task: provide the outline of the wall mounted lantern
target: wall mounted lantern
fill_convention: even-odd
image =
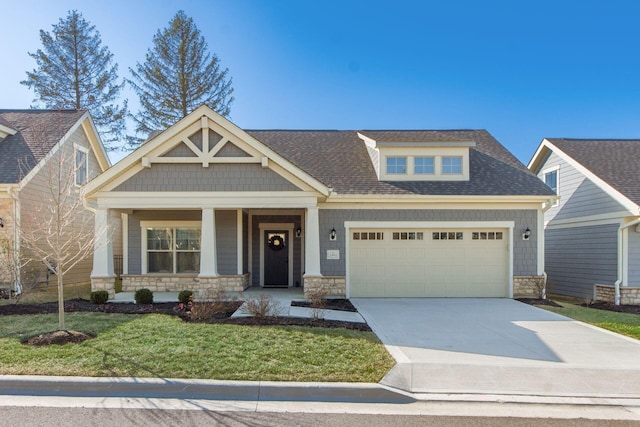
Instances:
[[[335,241],[337,237],[337,234],[335,228],[332,228],[332,229],[329,234],[329,240],[331,241]]]
[[[300,227],[296,228],[295,232],[295,236],[296,238],[300,238],[301,237],[301,233],[302,231]]]
[[[0,218],[0,228],[3,228],[4,227],[4,223],[2,218]]]
[[[529,240],[531,235],[531,231],[528,226],[523,233],[522,235],[522,239],[525,240]]]

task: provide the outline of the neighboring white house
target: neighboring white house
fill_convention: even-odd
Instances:
[[[542,141],[529,164],[529,169],[560,196],[559,201],[545,213],[545,261],[549,292],[585,298],[632,304],[640,304],[640,140],[610,140],[547,138]]]
[[[304,287],[305,292],[320,287],[334,295],[353,297],[511,297],[522,292],[524,282],[544,274],[543,239],[543,205],[555,201],[555,194],[485,130],[447,130],[383,131],[243,130],[204,105],[153,138],[86,186],[88,202],[96,207],[97,236],[114,211],[122,218],[123,291],[146,287],[156,291],[191,290],[205,292],[211,289],[241,291],[249,286]],[[104,241],[94,255],[93,289],[106,289],[114,295],[112,257],[113,245]]]

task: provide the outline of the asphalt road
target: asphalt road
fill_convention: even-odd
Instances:
[[[53,427],[80,426],[191,426],[298,426],[302,427],[311,426],[351,427],[404,426],[473,427],[478,426],[507,427],[541,426],[550,427],[580,427],[603,426],[617,427],[628,426],[640,426],[640,421],[621,421],[605,420],[493,417],[467,417],[411,415],[371,415],[349,414],[297,413],[241,412],[179,410],[68,408],[1,407],[0,412],[0,426],[49,426]]]

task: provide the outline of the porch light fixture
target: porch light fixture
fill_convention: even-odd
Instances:
[[[295,232],[295,236],[296,238],[300,238],[301,237],[301,233],[302,231],[300,227],[296,228]]]
[[[337,236],[337,234],[335,228],[332,228],[332,229],[329,234],[329,240],[331,241],[335,241]]]
[[[522,235],[522,239],[525,240],[529,240],[531,235],[531,231],[528,226],[523,233]]]
[[[2,218],[0,218],[0,228],[3,228],[4,227],[4,223]]]

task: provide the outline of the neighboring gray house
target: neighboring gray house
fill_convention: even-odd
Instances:
[[[559,194],[559,201],[545,212],[545,263],[548,276],[548,292],[620,303],[640,303],[640,217],[640,140],[608,140],[548,138],[542,141],[529,165],[530,170]]]
[[[531,277],[543,276],[543,204],[555,201],[555,195],[485,130],[427,131],[380,131],[242,130],[204,105],[149,141],[86,186],[88,203],[96,208],[97,236],[115,211],[122,219],[124,264],[123,287],[125,291],[145,287],[158,291],[196,290],[201,295],[212,290],[241,291],[249,286],[304,287],[305,292],[321,287],[333,295],[353,297],[509,297],[522,292]],[[106,289],[114,295],[112,256],[113,245],[105,241],[94,254],[93,289]]]

